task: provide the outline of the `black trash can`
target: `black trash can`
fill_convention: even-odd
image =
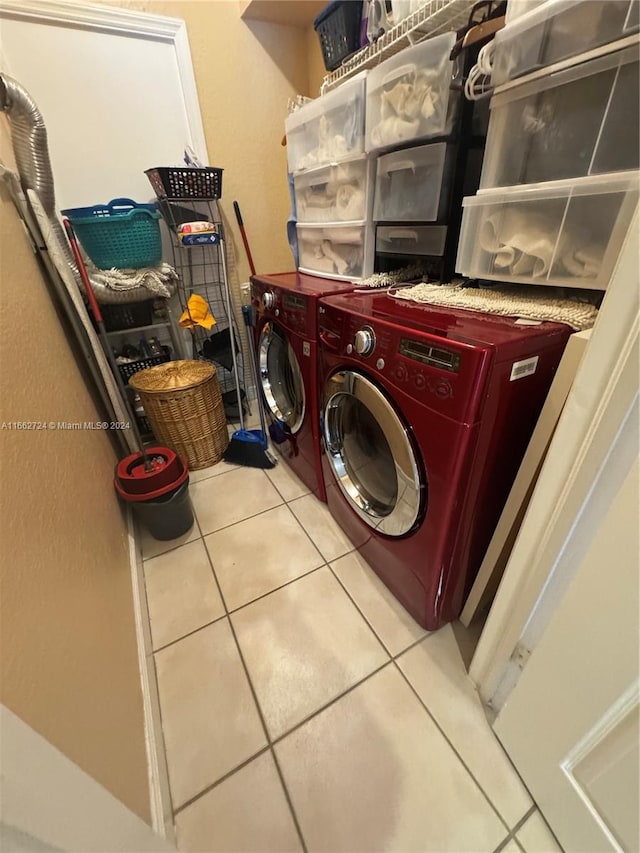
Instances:
[[[131,502],[135,513],[140,521],[148,530],[152,537],[158,540],[171,540],[183,535],[189,531],[194,523],[194,517],[188,489],[189,483],[188,477],[177,489],[152,500]]]

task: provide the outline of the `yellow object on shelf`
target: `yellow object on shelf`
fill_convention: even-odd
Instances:
[[[187,308],[182,314],[179,320],[179,325],[183,328],[192,329],[197,326],[201,326],[209,331],[216,322],[208,304],[204,298],[197,294],[192,294],[189,298]]]

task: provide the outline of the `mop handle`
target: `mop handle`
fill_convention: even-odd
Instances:
[[[253,307],[250,305],[243,305],[242,308],[243,317],[246,329],[246,333],[248,346],[251,356],[251,370],[256,392],[256,400],[259,413],[262,432],[266,435],[266,422],[261,399],[260,398],[259,378],[257,360],[257,356],[251,331],[253,327]]]
[[[239,408],[240,427],[244,432],[244,419],[236,354],[236,344],[234,330],[234,316],[232,307],[230,290],[227,273],[226,258],[226,247],[224,238],[221,236],[219,245],[221,262],[223,275],[228,317],[230,340],[237,399]]]
[[[233,205],[237,221],[247,255],[251,274],[255,276],[256,271],[252,256],[246,235],[244,225],[239,206],[238,201],[233,201]]]
[[[95,320],[99,324],[103,323],[103,317],[99,305],[97,301],[80,252],[73,228],[69,220],[66,217],[63,222],[76,264],[83,282],[91,310]]]

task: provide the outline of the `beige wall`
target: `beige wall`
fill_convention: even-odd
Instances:
[[[107,435],[98,431],[8,431],[0,429],[0,643],[1,647],[0,700],[143,819],[149,821],[149,797],[142,708],[126,527],[111,485],[115,455]],[[94,421],[99,417],[70,349],[43,280],[12,204],[3,196],[0,202],[0,421]]]

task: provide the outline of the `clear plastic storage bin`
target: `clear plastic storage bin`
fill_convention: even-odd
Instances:
[[[448,58],[456,40],[455,33],[446,33],[405,49],[386,60],[370,72],[367,83],[366,138],[366,151],[372,151],[392,147],[412,141],[446,134],[451,81],[454,63]]]
[[[365,104],[365,84],[368,71],[364,71],[343,83],[334,90],[306,104],[286,117],[285,122],[289,171],[293,173],[342,161],[364,152]]]
[[[446,142],[406,149],[380,156],[377,160],[374,211],[374,221],[433,221],[437,219],[447,150]]]
[[[497,87],[510,80],[618,40],[637,31],[640,25],[638,0],[550,0],[528,13],[523,15],[496,34],[492,76],[493,85]]]
[[[433,256],[441,257],[444,253],[447,231],[447,226],[378,226],[376,230],[376,253],[410,255]]]
[[[481,184],[481,189],[572,178],[638,168],[640,164],[640,142],[639,133],[640,111],[639,71],[640,45],[636,45],[510,89],[493,97]]]
[[[319,225],[296,225],[297,230],[300,271],[333,279],[356,280],[373,274],[374,247],[370,224],[366,222],[346,224]]]
[[[370,218],[371,206],[373,195],[373,172],[375,168],[375,162],[365,157],[359,159],[300,173],[294,177],[294,187],[297,221],[301,223],[335,222],[340,221],[360,221]]]
[[[607,286],[638,201],[639,175],[636,171],[611,175],[588,177],[573,181],[483,192],[463,200],[463,215],[456,268],[459,273],[474,278],[605,290]]]

